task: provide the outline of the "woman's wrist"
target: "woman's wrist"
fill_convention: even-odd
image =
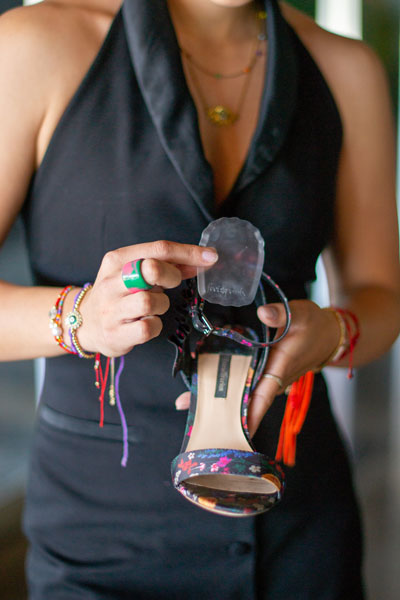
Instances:
[[[318,365],[313,371],[317,373],[330,364],[334,363],[340,359],[348,349],[348,339],[346,325],[343,316],[333,307],[323,307],[321,310],[328,314],[332,315],[336,324],[337,336],[335,345],[330,353],[321,364]]]
[[[64,305],[68,297],[75,288],[73,285],[67,285],[61,290],[49,312],[49,326],[55,341],[61,349],[70,354],[76,354],[76,352],[72,346],[68,344],[64,337],[64,325],[63,321]]]
[[[331,314],[335,317],[337,323],[339,334],[339,338],[336,346],[324,362],[317,367],[313,372],[320,372],[325,366],[336,365],[342,361],[345,357],[349,356],[348,367],[348,377],[350,380],[353,376],[353,358],[354,350],[360,336],[360,330],[358,318],[354,313],[347,309],[340,308],[331,306],[320,309]]]
[[[88,306],[88,300],[91,294],[92,290],[92,285],[89,285],[86,290],[84,295],[80,302],[79,311],[82,317],[82,324],[79,329],[78,334],[79,338],[79,344],[85,352],[90,354],[97,352],[94,342],[92,340],[92,336],[90,335],[92,330],[91,323],[91,319],[88,313],[88,308],[90,314],[90,309]]]
[[[72,348],[73,348],[80,358],[90,359],[95,357],[95,354],[84,350],[78,339],[78,331],[83,324],[83,319],[80,306],[85,296],[93,286],[91,283],[85,283],[83,287],[79,290],[74,299],[73,310],[67,313],[64,320],[65,325],[68,330]]]
[[[78,338],[78,329],[80,333],[83,325],[84,319],[81,312],[81,304],[86,295],[92,287],[92,284],[88,283],[81,288],[70,285],[66,286],[59,294],[54,304],[49,313],[50,320],[49,324],[55,340],[62,350],[68,353],[77,355],[81,358],[94,358],[95,353],[86,350],[86,337],[82,344]]]

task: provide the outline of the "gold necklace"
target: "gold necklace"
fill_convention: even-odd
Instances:
[[[266,39],[265,29],[257,35],[256,42],[256,48],[252,52],[252,58],[249,64],[244,68],[239,71],[228,74],[223,74],[210,71],[196,62],[188,52],[181,48],[182,55],[187,59],[187,65],[193,83],[196,89],[206,116],[214,125],[221,126],[226,126],[234,124],[239,118],[248,87],[252,71],[258,57],[263,55],[260,48],[262,42]],[[237,105],[235,112],[225,105],[219,104],[210,107],[204,97],[197,76],[195,72],[195,68],[204,74],[217,79],[231,79],[246,75],[248,76],[243,85]],[[266,19],[266,11],[259,11],[257,14],[257,19],[264,23]]]
[[[214,125],[222,126],[226,126],[234,124],[239,119],[240,113],[248,87],[249,78],[246,81],[242,88],[237,107],[235,112],[225,105],[219,104],[209,106],[204,97],[196,75],[193,69],[188,65],[192,81],[196,89],[206,116]]]
[[[199,71],[206,75],[214,78],[215,79],[232,79],[240,77],[249,73],[255,64],[258,56],[260,56],[260,46],[263,39],[265,39],[265,36],[261,37],[261,33],[258,37],[256,49],[250,62],[247,66],[239,70],[232,73],[227,74],[223,74],[219,72],[214,72],[209,70],[198,63],[193,59],[192,55],[182,48],[180,48],[183,55],[192,65],[194,67]]]

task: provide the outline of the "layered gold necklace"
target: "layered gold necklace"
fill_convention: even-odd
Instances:
[[[212,71],[203,66],[194,59],[191,54],[181,47],[182,56],[186,59],[189,73],[202,105],[207,119],[217,126],[226,126],[234,124],[239,118],[244,101],[249,85],[252,72],[257,60],[262,54],[261,45],[266,39],[266,11],[258,11],[256,16],[261,25],[260,30],[255,40],[251,54],[251,58],[247,65],[243,68],[234,72],[224,74],[220,72]],[[217,80],[232,79],[244,76],[244,82],[237,103],[235,111],[223,104],[209,105],[206,100],[202,92],[196,72],[196,70],[204,74]]]

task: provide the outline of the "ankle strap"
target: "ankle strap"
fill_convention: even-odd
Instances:
[[[182,295],[184,301],[182,306],[176,306],[178,326],[174,334],[168,339],[175,347],[176,353],[172,371],[174,378],[179,371],[186,386],[190,391],[193,360],[190,345],[189,337],[193,328],[206,336],[214,335],[231,339],[239,344],[254,348],[262,349],[252,383],[251,392],[255,388],[265,367],[268,357],[270,347],[282,339],[288,332],[291,320],[291,314],[287,298],[279,287],[268,274],[263,273],[262,277],[275,291],[284,305],[286,314],[286,323],[283,333],[277,338],[271,340],[270,329],[262,323],[262,334],[263,340],[259,342],[244,336],[237,331],[213,326],[204,313],[204,307],[205,303],[198,293],[195,279],[187,280]],[[263,286],[261,281],[254,301],[257,307],[267,303]]]
[[[209,320],[204,313],[204,309],[205,301],[199,295],[193,279],[190,281],[189,285],[193,286],[193,293],[190,305],[190,312],[194,328],[204,335],[215,335],[223,337],[227,337],[238,343],[253,347],[265,348],[269,347],[283,339],[287,333],[289,329],[291,321],[291,314],[287,298],[279,287],[268,274],[262,273],[262,279],[273,288],[281,300],[284,306],[286,315],[286,322],[284,330],[280,336],[271,340],[268,327],[263,324],[264,341],[259,342],[246,337],[236,331],[229,329],[214,326]],[[266,304],[266,299],[263,286],[260,282],[257,294],[255,300],[257,307]]]

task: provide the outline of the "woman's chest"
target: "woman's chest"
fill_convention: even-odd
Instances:
[[[265,82],[266,56],[264,52],[252,69],[236,78],[210,77],[185,68],[186,80],[196,108],[202,146],[205,157],[212,168],[214,184],[214,196],[216,204],[220,205],[229,195],[248,155],[249,150],[259,118],[261,101]]]
[[[202,231],[212,218],[235,215],[253,222],[266,240],[268,270],[280,283],[290,277],[305,281],[312,278],[315,259],[329,238],[332,225],[339,129],[329,98],[310,108],[310,84],[316,79],[309,77],[298,93],[296,109],[291,118],[290,127],[275,156],[271,155],[270,131],[278,128],[280,113],[270,113],[262,122],[244,171],[227,199],[217,207],[212,169],[203,158],[209,144],[218,141],[225,152],[216,152],[209,161],[215,173],[227,174],[222,183],[229,189],[246,154],[251,135],[245,132],[235,145],[235,129],[227,129],[225,139],[216,127],[205,139],[202,147],[195,107],[186,93],[176,94],[177,80],[172,92],[166,81],[156,77],[146,69],[132,69],[131,58],[120,21],[116,21],[112,32],[57,127],[44,160],[32,184],[25,211],[32,263],[41,280],[56,282],[63,264],[62,274],[68,281],[93,280],[105,252],[122,246],[161,239],[197,244]],[[249,108],[257,109],[257,103],[251,104],[252,91],[249,87]],[[50,256],[48,250],[55,238],[58,243]],[[249,126],[243,117],[244,130]]]

